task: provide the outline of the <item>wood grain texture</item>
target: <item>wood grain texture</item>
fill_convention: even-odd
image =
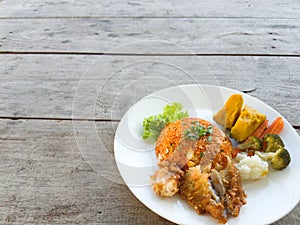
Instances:
[[[247,54],[294,55],[298,56],[300,53],[300,46],[296,44],[300,42],[300,19],[234,19],[230,18],[226,19],[208,18],[148,18],[55,18],[51,19],[8,19],[0,20],[1,25],[0,36],[0,52],[52,52],[99,53],[154,54]]]
[[[1,120],[0,153],[1,164],[0,175],[1,190],[0,195],[1,203],[0,224],[141,224],[145,223],[145,218],[149,218],[156,224],[171,224],[153,213],[140,203],[123,183],[118,183],[94,171],[84,159],[76,145],[75,138],[80,142],[86,140],[89,134],[89,123],[84,123],[80,125],[82,129],[80,133],[74,134],[71,121],[41,121],[19,120]],[[92,153],[97,156],[105,152],[113,157],[113,145],[114,131],[109,123],[102,123],[98,127],[98,131],[106,148],[89,148]],[[109,161],[100,160],[104,173],[110,169],[117,171],[113,158]],[[121,180],[117,172],[110,174]],[[89,143],[90,147],[96,143]]]
[[[155,91],[176,85],[193,83],[219,85],[250,92],[249,94],[260,99],[282,114],[294,126],[300,128],[300,60],[300,1],[268,0],[264,1],[254,0],[211,1],[195,0],[177,2],[172,0],[159,1],[155,0],[100,1],[52,0],[0,0],[0,163],[0,224],[147,224],[169,225],[173,224],[154,213],[137,200],[121,179],[114,160],[113,146],[115,131],[121,118],[128,109],[141,98]],[[293,211],[272,225],[300,224],[300,203]]]
[[[1,3],[0,14],[1,18],[10,17],[82,17],[86,16],[91,17],[216,17],[239,17],[288,18],[299,18],[300,5],[298,0],[294,0],[287,2],[278,0],[270,1],[271,0],[263,1],[255,0],[249,1],[235,0],[226,2],[219,0],[206,1],[202,0],[178,1],[166,0],[162,2],[155,0],[134,0],[122,1],[118,0],[106,1],[95,1],[89,0],[85,1],[63,0],[42,1],[36,0],[6,0]]]
[[[154,224],[172,224],[152,212],[136,199],[122,181],[117,170],[113,157],[113,149],[114,131],[119,123],[102,122],[73,121],[78,129],[74,134],[72,121],[11,120],[10,120],[0,120],[1,133],[0,138],[0,157],[1,161],[0,174],[0,199],[1,203],[0,224]],[[290,221],[300,221],[300,204],[291,213],[276,223],[276,225],[291,224]],[[90,140],[92,126],[96,127],[98,137],[102,140],[100,147],[97,140]],[[78,148],[78,143],[83,143],[89,150],[88,155],[82,154],[82,149]],[[102,172],[95,171],[91,166],[96,161],[102,168]],[[110,158],[100,156],[109,155]],[[296,131],[300,134],[300,130]]]
[[[0,72],[1,76],[0,95],[0,117],[70,118],[101,119],[110,119],[119,120],[128,109],[141,98],[153,92],[164,88],[182,84],[208,84],[224,86],[242,91],[257,89],[249,94],[260,99],[278,111],[295,126],[300,126],[299,114],[300,102],[298,97],[300,93],[300,77],[298,73],[300,66],[300,58],[270,57],[195,57],[121,56],[97,56],[91,57],[87,56],[29,55],[0,55]]]

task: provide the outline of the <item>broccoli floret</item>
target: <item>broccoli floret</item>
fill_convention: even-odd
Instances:
[[[272,165],[274,169],[280,170],[286,168],[289,164],[291,160],[290,154],[289,153],[286,149],[282,148],[282,149],[277,150],[274,155],[271,161],[271,165]]]
[[[282,140],[279,135],[275,134],[268,134],[263,137],[263,142],[267,143],[266,144],[266,147],[265,152],[275,152],[279,149],[284,148],[284,144]]]
[[[281,170],[287,167],[291,161],[291,158],[289,152],[285,148],[281,148],[274,152],[258,152],[260,151],[255,152],[258,156],[267,161],[269,161],[274,169]]]
[[[241,150],[246,150],[250,149],[259,151],[260,150],[262,149],[262,142],[260,138],[253,136],[248,137],[244,142],[243,142],[239,144],[238,145],[237,147]]]

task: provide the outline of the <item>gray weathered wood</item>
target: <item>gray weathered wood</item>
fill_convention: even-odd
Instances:
[[[10,120],[0,120],[1,133],[0,138],[0,156],[1,160],[0,175],[0,199],[1,203],[0,218],[0,224],[154,224],[171,224],[148,209],[134,197],[119,176],[113,157],[113,150],[114,130],[119,123],[103,122],[73,121],[79,132],[73,133],[72,121]],[[291,224],[290,221],[300,221],[300,204],[291,213],[275,224]],[[97,145],[98,140],[90,140],[92,129],[96,124],[98,136],[102,141],[102,146]],[[89,150],[89,155],[84,155],[76,143],[83,143]],[[101,174],[89,165],[98,164],[102,169]],[[110,158],[102,157],[109,154]],[[87,162],[84,158],[89,158]]]
[[[81,97],[76,100],[76,105],[73,116],[77,118],[102,119],[120,119],[130,106],[146,95],[158,90],[175,85],[197,83],[219,85],[241,90],[257,89],[250,94],[265,102],[278,111],[294,125],[300,125],[299,115],[300,101],[298,97],[300,92],[300,78],[297,72],[300,68],[300,58],[270,57],[194,57],[122,56],[97,56],[91,57],[87,56],[29,55],[1,55],[0,60],[0,72],[1,76],[0,95],[1,100],[0,109],[0,117],[29,117],[72,118],[72,110],[74,97]],[[91,66],[90,71],[83,73]]]
[[[62,52],[127,53],[171,54],[175,53],[186,54],[282,54],[300,55],[300,46],[297,44],[300,40],[300,19],[244,19],[191,18],[103,18],[54,18],[52,19],[8,19],[0,20],[1,24],[0,37],[0,51],[35,52]]]
[[[63,0],[42,1],[36,0],[6,0],[1,3],[0,12],[0,17],[55,17],[59,16],[64,17],[81,17],[85,16],[92,17],[235,17],[239,17],[288,18],[300,18],[299,15],[300,6],[299,1],[295,0],[287,2],[276,0],[261,1],[257,0],[247,1],[236,0],[230,1],[213,0],[209,1],[200,0],[180,1],[164,0],[166,1],[137,0],[121,1],[123,0],[103,1],[97,1],[89,0],[85,1]]]
[[[163,1],[141,0],[85,1],[63,0],[42,1],[38,0],[0,0],[0,162],[0,224],[172,224],[149,210],[133,196],[120,177],[114,161],[113,148],[114,132],[119,122],[103,122],[111,120],[118,121],[131,105],[146,95],[163,88],[181,84],[199,83],[225,86],[240,90],[254,90],[249,94],[262,100],[278,111],[295,127],[300,127],[300,74],[300,2],[296,0],[286,1],[279,0],[225,1],[217,0]],[[273,225],[300,224],[300,203],[294,210]],[[170,56],[148,56],[143,54],[165,54]],[[194,56],[177,56],[173,54],[182,54]],[[101,53],[109,54],[102,58]],[[195,53],[204,55],[198,58]]]
[[[0,219],[0,224],[118,224],[142,224],[145,218],[149,218],[156,224],[170,224],[146,208],[134,197],[123,183],[117,183],[113,179],[120,179],[113,158],[113,143],[114,133],[110,123],[101,123],[98,130],[107,148],[90,148],[93,155],[101,155],[104,151],[112,156],[112,161],[100,161],[104,171],[113,170],[112,180],[93,170],[83,158],[76,144],[71,121],[7,120],[0,120],[1,128],[0,145],[1,149],[0,156],[1,160],[0,179],[1,186],[0,197],[1,202]],[[81,122],[82,133],[76,135],[77,141],[83,141],[87,139],[89,134],[89,123]],[[96,143],[89,143],[90,147]]]

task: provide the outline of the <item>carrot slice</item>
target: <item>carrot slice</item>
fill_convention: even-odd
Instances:
[[[260,138],[262,138],[267,134],[278,134],[282,131],[284,127],[284,123],[282,119],[282,117],[277,117],[268,127],[261,135]]]
[[[251,150],[250,149],[247,153],[247,156],[251,157],[255,155],[255,151]]]
[[[284,123],[281,117],[280,118],[280,119],[274,126],[270,131],[270,133],[275,134],[279,134],[284,128]]]
[[[268,124],[269,120],[265,120],[250,136],[260,137],[265,130],[268,126]]]
[[[240,151],[240,149],[236,147],[234,147],[231,152],[232,158],[235,158]]]
[[[265,152],[265,150],[267,147],[267,146],[266,142],[263,142],[262,152]]]

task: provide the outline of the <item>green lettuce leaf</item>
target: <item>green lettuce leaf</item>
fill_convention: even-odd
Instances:
[[[183,108],[181,103],[174,102],[174,103],[165,106],[163,110],[163,113],[157,115],[153,115],[143,120],[143,128],[144,128],[142,136],[144,140],[145,139],[152,138],[156,140],[159,135],[161,131],[167,123],[176,121],[189,116],[187,111],[182,111]]]

